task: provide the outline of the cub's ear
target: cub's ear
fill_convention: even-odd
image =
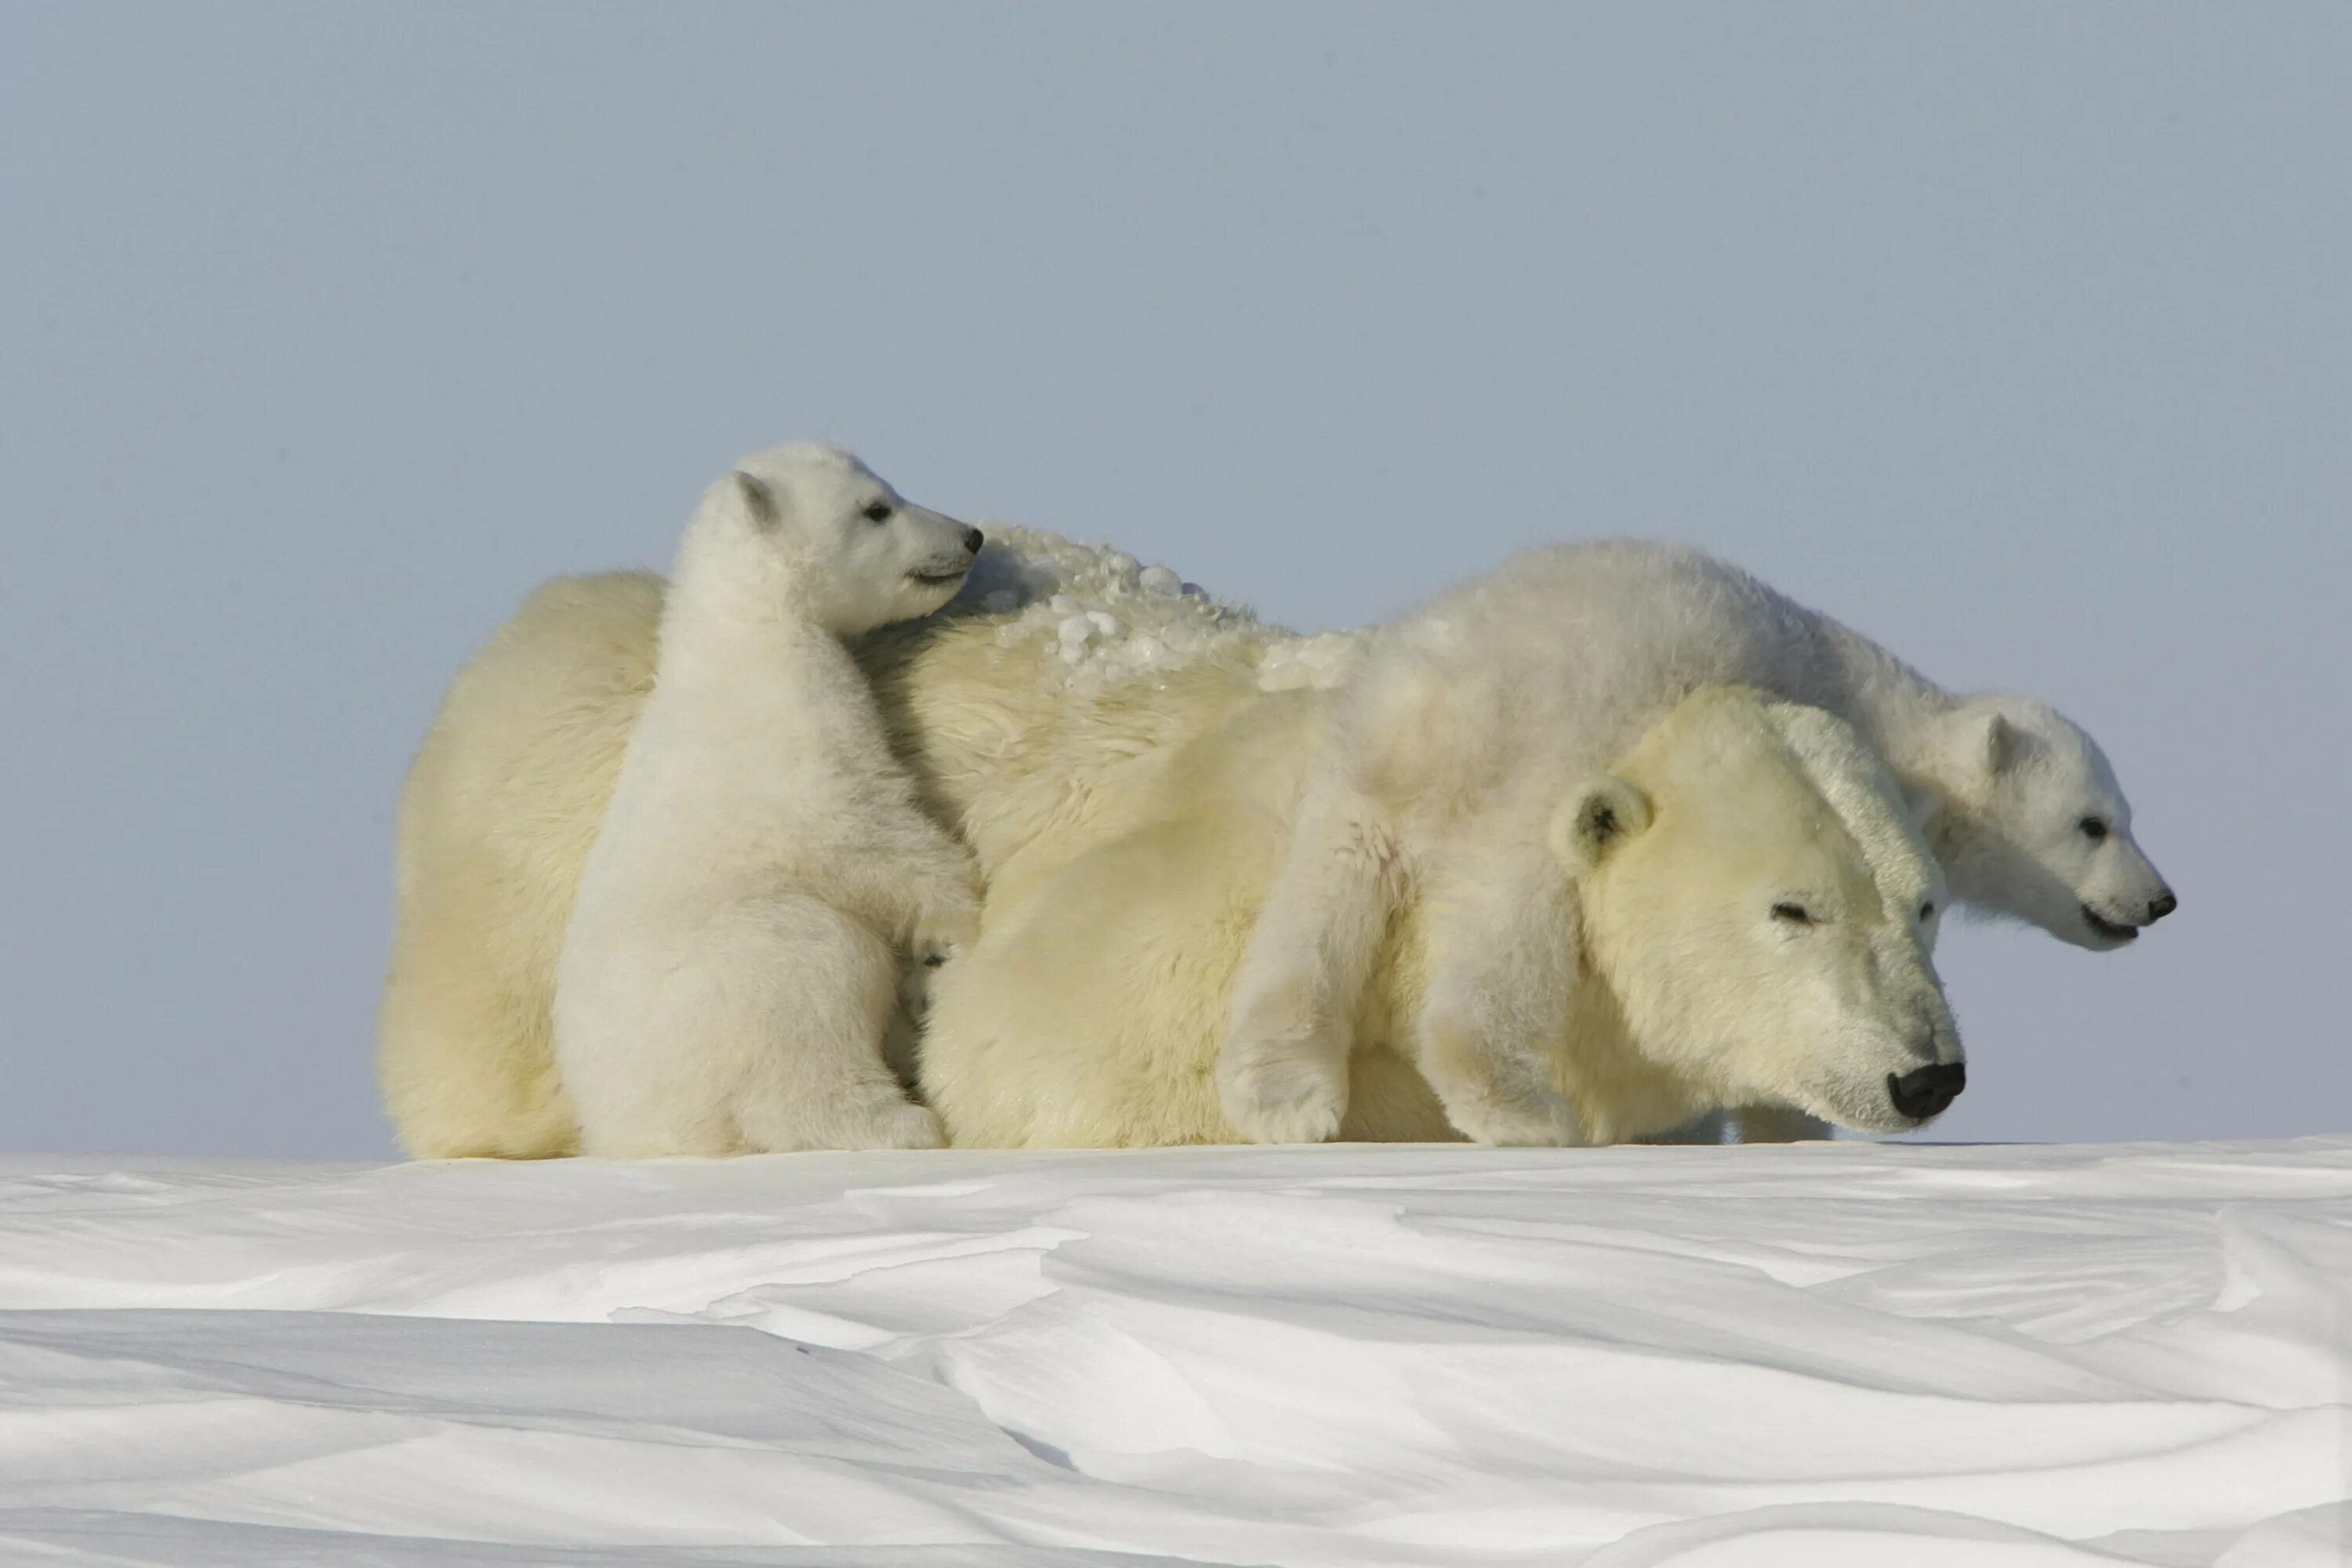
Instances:
[[[763,481],[741,470],[736,470],[732,477],[747,515],[755,529],[762,532],[773,531],[780,524],[781,513],[772,489]]]
[[[1639,788],[1613,775],[1602,775],[1564,801],[1555,812],[1550,827],[1550,845],[1555,854],[1570,870],[1586,870],[1600,864],[1621,845],[1645,831],[1654,820],[1651,801]]]
[[[1997,712],[1988,716],[1982,722],[1979,744],[1985,767],[1989,774],[1997,776],[2009,769],[2016,760],[2020,749],[2018,733],[2007,719]]]
[[[2021,761],[2030,739],[1988,700],[1971,699],[1950,711],[1937,722],[1937,736],[1933,744],[1949,778],[1966,787],[1966,781],[1996,779]]]

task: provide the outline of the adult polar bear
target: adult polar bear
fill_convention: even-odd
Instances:
[[[1850,729],[1823,713],[1738,689],[1706,688],[1678,703],[1612,771],[1585,780],[1529,775],[1514,782],[1538,807],[1506,857],[1527,900],[1511,930],[1573,1007],[1537,1073],[1545,1089],[1576,1109],[1559,1141],[1606,1142],[1664,1132],[1727,1103],[1784,1101],[1864,1131],[1904,1131],[1941,1112],[1965,1082],[1956,1033],[1927,957],[1943,879],[1895,784]],[[1298,794],[1326,735],[1325,701],[1308,698],[1256,703],[1183,745],[1146,789],[1144,817],[1016,896],[992,897],[980,943],[940,977],[923,1048],[922,1088],[958,1146],[1125,1146],[1239,1141],[1213,1082],[1225,1006],[1264,887],[1280,862]],[[1431,1028],[1428,980],[1465,934],[1442,888],[1405,897],[1359,996],[1347,1132],[1361,1140],[1458,1138],[1459,1104],[1438,1105],[1429,1084],[1476,1076],[1487,1059],[1481,1042]],[[1562,918],[1572,888],[1580,922]]]

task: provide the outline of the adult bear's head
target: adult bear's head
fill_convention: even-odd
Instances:
[[[1555,814],[1551,842],[1580,888],[1590,961],[1622,1014],[1626,1036],[1643,1056],[1714,1090],[1723,1104],[1782,1102],[1856,1130],[1899,1132],[1943,1111],[1965,1083],[1961,1043],[1929,955],[1946,895],[1943,876],[1894,779],[1845,724],[1825,713],[1734,687],[1696,692],[1654,726],[1611,773],[1575,792]]]

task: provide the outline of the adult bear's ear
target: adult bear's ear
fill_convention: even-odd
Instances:
[[[762,532],[772,532],[780,525],[781,514],[774,493],[767,483],[741,470],[736,470],[732,477],[747,515],[755,529]]]
[[[1550,832],[1551,847],[1564,865],[1573,871],[1588,870],[1600,864],[1621,845],[1646,830],[1654,818],[1650,801],[1640,789],[1615,775],[1602,775],[1570,797],[1555,811]]]

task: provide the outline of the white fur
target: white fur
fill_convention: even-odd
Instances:
[[[1529,1084],[1546,1048],[1544,1019],[1511,1004],[1508,868],[1482,864],[1477,833],[1465,831],[1528,776],[1570,777],[1603,766],[1687,693],[1706,683],[1738,683],[1825,710],[1853,724],[1914,796],[1925,832],[1960,900],[2029,921],[2077,945],[2101,949],[2130,939],[2092,921],[2134,929],[2169,910],[2171,896],[2131,837],[2129,810],[2105,757],[2086,734],[2043,703],[2014,696],[1953,697],[1839,623],[1694,550],[1622,542],[1538,548],[1453,591],[1382,635],[1341,698],[1338,738],[1307,784],[1292,843],[1249,945],[1219,1072],[1228,1116],[1255,1137],[1275,1142],[1332,1137],[1345,1114],[1348,1024],[1376,941],[1409,879],[1460,883],[1467,918],[1495,930],[1494,942],[1465,945],[1433,987],[1488,1021],[1489,1080]],[[1466,1131],[1498,1142],[1546,1141],[1559,1132],[1561,1108],[1533,1093],[1464,1099]],[[2095,843],[2081,826],[2095,819],[2108,830]]]
[[[976,935],[979,898],[971,854],[920,810],[908,772],[892,755],[869,685],[840,638],[937,610],[957,590],[980,546],[977,531],[906,502],[855,458],[834,448],[794,443],[757,454],[709,490],[687,527],[662,616],[653,689],[634,728],[582,879],[555,973],[554,1053],[576,1110],[584,1152],[627,1156],[937,1145],[937,1119],[908,1101],[882,1054],[907,951],[940,952]]]
[[[951,611],[861,638],[857,656],[928,805],[971,845],[988,882],[989,924],[1049,922],[1056,904],[1035,896],[1079,861],[1127,884],[1129,933],[1081,929],[1069,938],[1104,1007],[1069,1026],[1119,1028],[1140,986],[1164,972],[1202,1020],[1172,1033],[1163,1012],[1132,1023],[1182,1044],[1181,1070],[1154,1080],[1148,1099],[1118,1056],[1076,1041],[1033,1086],[1066,1109],[1068,1127],[1035,1129],[1044,1141],[1165,1141],[1178,1114],[1188,1136],[1234,1138],[1210,1074],[1234,994],[1231,974],[1293,836],[1306,780],[1339,773],[1322,757],[1329,709],[1360,701],[1367,687],[1345,689],[1365,641],[1392,647],[1394,633],[1305,645],[1123,555],[1013,529],[995,535]],[[378,1056],[386,1107],[404,1148],[420,1156],[551,1157],[579,1147],[570,1093],[554,1062],[548,1019],[557,953],[587,852],[650,688],[664,584],[647,574],[555,580],[539,591],[457,676],[401,795],[393,956],[383,998]],[[1378,944],[1412,925],[1428,952],[1477,911],[1431,904],[1389,817],[1371,815],[1364,837],[1338,836],[1334,883],[1350,889],[1360,854],[1379,896],[1335,902],[1364,929],[1359,973],[1379,972],[1347,1034],[1389,1048],[1356,1053],[1349,1136],[1458,1136],[1411,1062],[1411,1026],[1377,1016],[1392,987]],[[1179,901],[1190,842],[1143,832],[1193,794],[1207,737],[1261,727],[1280,738],[1281,767],[1244,749],[1229,753],[1247,780],[1246,805],[1213,840],[1247,865],[1197,927]],[[1655,1119],[1606,1116],[1611,1096],[1580,1136],[1636,1136]],[[1516,824],[1520,845],[1542,850],[1549,815],[1528,809]],[[1126,1122],[1081,1118],[1099,1079]],[[1579,774],[1527,770],[1559,798]],[[962,963],[944,972],[975,984],[986,971]],[[1519,853],[1517,864],[1559,866],[1556,856]],[[1310,963],[1292,972],[1309,984],[1328,972]],[[1477,916],[1510,930],[1507,906]],[[1192,944],[1180,933],[1204,928],[1215,942]],[[1477,944],[1448,943],[1448,963]],[[1530,908],[1552,921],[1559,902]],[[1646,730],[1630,723],[1622,750]]]

